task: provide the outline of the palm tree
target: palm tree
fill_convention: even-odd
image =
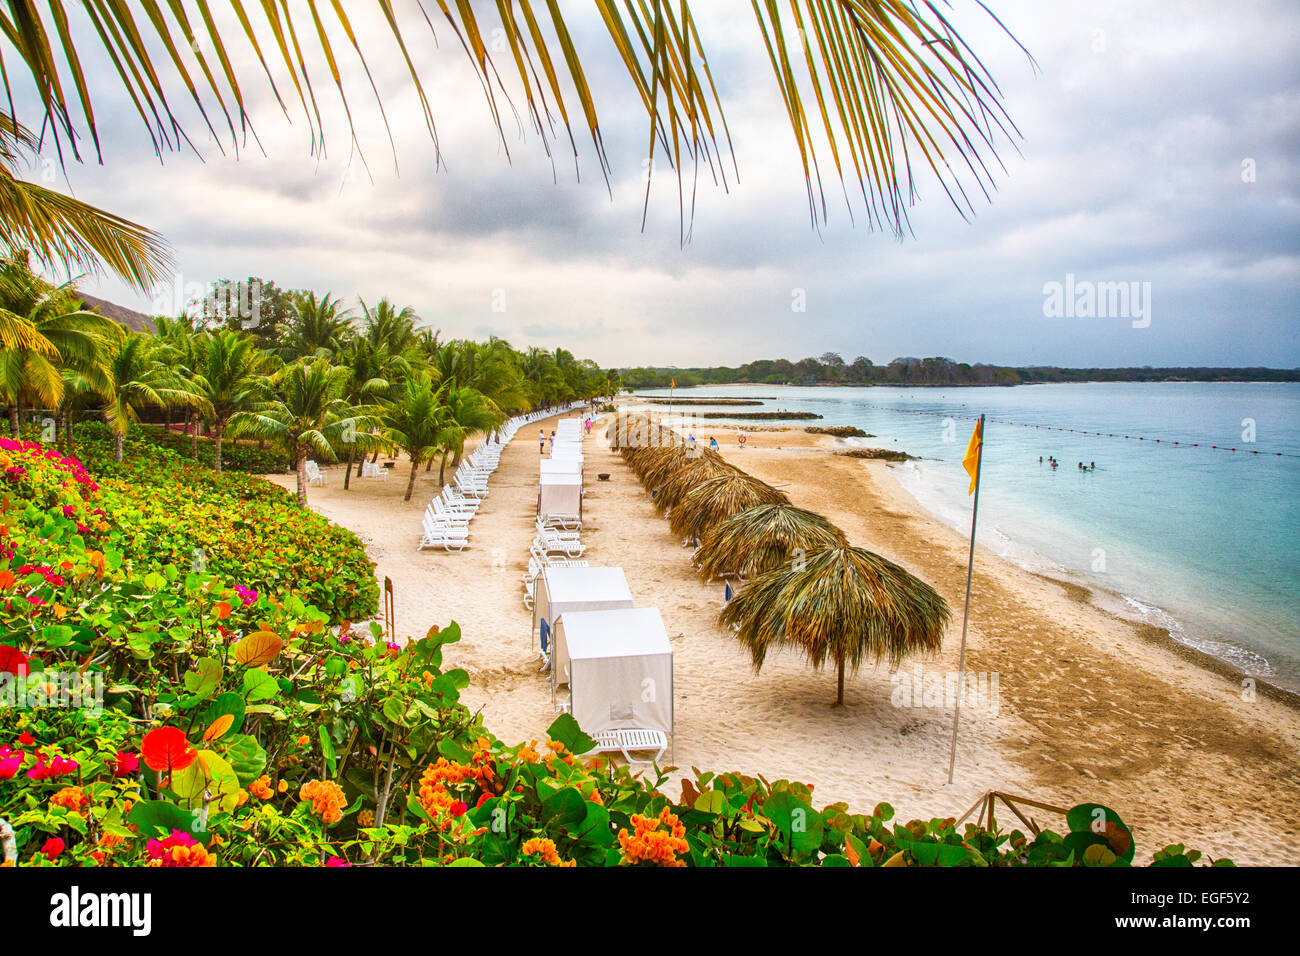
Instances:
[[[204,333],[196,342],[196,360],[192,372],[193,391],[202,399],[203,414],[212,427],[214,448],[214,468],[219,474],[222,470],[222,447],[226,429],[231,420],[238,412],[251,409],[265,390],[265,379],[261,373],[264,358],[252,338],[231,330],[222,330],[212,333]]]
[[[158,357],[164,347],[152,337],[142,333],[128,332],[117,344],[110,357],[108,368],[111,384],[102,409],[114,440],[115,460],[123,461],[123,445],[130,423],[139,421],[139,409],[145,405],[176,406],[200,406],[204,400],[188,386],[183,376]]]
[[[750,651],[756,672],[760,670],[769,647],[791,646],[803,653],[816,670],[833,660],[838,673],[836,706],[843,705],[845,667],[856,671],[866,659],[887,660],[892,668],[910,654],[939,651],[949,616],[948,604],[934,589],[899,566],[863,548],[841,547],[810,553],[805,558],[762,573],[742,588],[720,613],[721,624],[734,629],[738,639]]]
[[[379,416],[383,427],[382,434],[385,440],[406,452],[411,462],[411,469],[405,494],[404,502],[411,499],[420,463],[448,443],[448,410],[442,401],[445,385],[436,387],[428,376],[414,375],[408,379],[395,401],[381,411]]]
[[[446,411],[441,443],[444,449],[439,477],[440,485],[444,483],[446,460],[448,452],[453,455],[452,468],[459,467],[466,440],[475,433],[485,433],[499,426],[506,417],[476,389],[448,382],[443,391],[443,404]]]
[[[328,293],[319,299],[313,291],[295,295],[295,314],[284,337],[279,353],[288,361],[301,358],[333,357],[351,335],[351,313]]]
[[[845,547],[847,542],[843,533],[820,514],[787,504],[764,504],[741,511],[721,521],[703,535],[694,558],[704,581],[728,578],[751,578],[788,562],[793,556],[819,550]]]
[[[30,395],[51,410],[57,410],[64,399],[64,369],[76,370],[91,390],[103,392],[110,387],[106,366],[107,349],[124,333],[122,327],[98,313],[83,310],[71,284],[53,286],[27,271],[24,259],[9,259],[0,265],[0,329],[5,333],[0,339],[0,399],[10,406],[11,426],[16,438],[24,395]]]
[[[390,355],[397,356],[413,355],[420,350],[420,341],[414,327],[420,318],[411,307],[405,306],[399,309],[387,298],[381,298],[372,311],[363,300],[359,300],[362,308],[362,323],[361,334],[373,348],[384,348]]]
[[[251,410],[238,412],[230,419],[229,430],[232,435],[247,435],[275,442],[285,449],[296,472],[298,503],[305,508],[307,502],[306,461],[313,452],[328,460],[334,457],[333,447],[350,433],[372,425],[371,410],[349,406],[341,399],[348,374],[347,368],[333,366],[324,357],[312,360],[304,359],[283,368],[271,381],[278,394],[271,400],[260,403]]]
[[[784,505],[790,503],[786,495],[764,482],[745,473],[737,471],[703,481],[692,489],[673,507],[670,517],[670,526],[674,534],[684,538],[697,537],[732,515],[750,508],[762,505]]]
[[[367,336],[359,336],[349,342],[339,357],[341,364],[349,371],[344,391],[344,400],[353,405],[361,405],[379,401],[395,388],[395,383],[405,379],[411,372],[411,367],[405,358],[391,353],[383,343],[375,344]],[[367,453],[380,450],[380,444],[364,433],[357,433],[346,449],[345,490],[349,489],[352,467],[359,452],[363,459]]]

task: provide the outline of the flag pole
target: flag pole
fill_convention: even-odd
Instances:
[[[973,566],[980,485],[985,437],[984,426],[985,417],[982,413],[979,420],[980,444],[976,466],[974,495],[965,600],[964,608],[956,703],[954,712],[948,784],[952,784],[954,770],[960,712],[964,691],[964,666],[966,650],[969,609],[973,572]]]

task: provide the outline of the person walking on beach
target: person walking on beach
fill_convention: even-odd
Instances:
[[[719,446],[715,436],[710,436],[710,450],[717,451]]]
[[[548,453],[554,452],[553,451],[555,436],[555,432],[553,429],[547,441],[547,449]]]
[[[543,453],[545,449],[545,444],[546,440],[544,430],[539,429],[539,455]]]

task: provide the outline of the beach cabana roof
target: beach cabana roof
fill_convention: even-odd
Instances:
[[[570,612],[562,615],[556,627],[552,673],[554,681],[570,687],[570,712],[585,733],[594,734],[609,730],[644,729],[673,733],[673,690],[672,649],[658,608],[634,609]]]
[[[623,609],[634,607],[634,601],[622,567],[546,567],[538,574],[535,585],[532,632],[535,640],[540,640],[541,621],[545,620],[550,628],[554,628],[558,618],[567,611]]]

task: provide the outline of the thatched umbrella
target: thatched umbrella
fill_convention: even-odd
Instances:
[[[810,553],[803,560],[765,572],[750,582],[723,608],[719,620],[735,629],[738,639],[750,650],[756,671],[760,669],[769,647],[785,645],[799,649],[816,669],[834,660],[838,673],[837,706],[843,704],[843,688],[846,665],[856,672],[866,658],[885,659],[894,667],[909,654],[938,651],[950,615],[946,601],[929,585],[893,563],[865,549],[846,547]]]
[[[788,497],[765,482],[740,471],[703,481],[687,493],[673,508],[670,517],[670,525],[674,533],[683,537],[690,537],[703,534],[721,521],[747,509],[762,505],[777,505],[788,504]]]
[[[751,578],[786,563],[796,551],[806,553],[832,548],[844,548],[847,544],[844,534],[822,515],[787,504],[764,504],[732,515],[705,532],[695,556],[702,577],[707,580],[735,577]]]
[[[739,471],[715,453],[706,451],[702,456],[691,458],[682,457],[679,464],[669,470],[657,485],[647,480],[646,486],[655,492],[655,504],[661,511],[674,507],[694,488],[703,482],[727,474],[734,474]]]

